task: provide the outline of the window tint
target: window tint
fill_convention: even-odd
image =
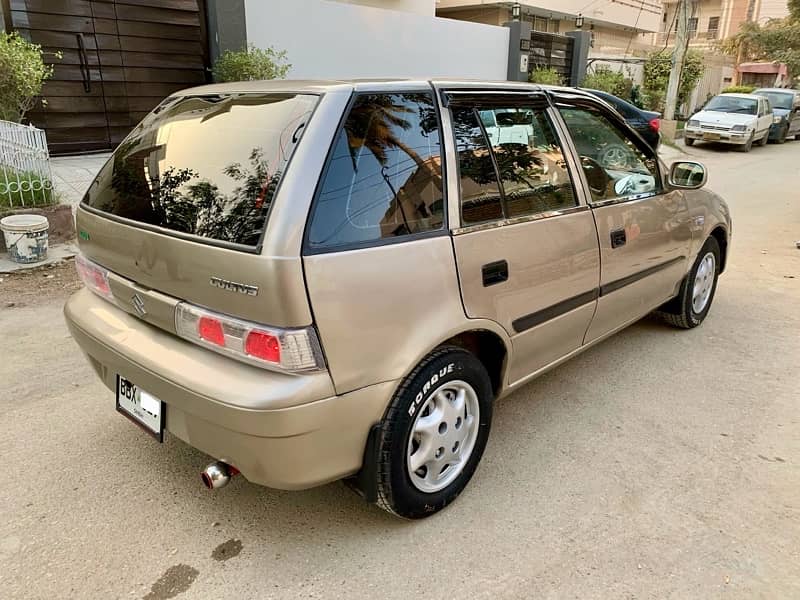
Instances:
[[[357,97],[343,126],[337,135],[315,206],[309,230],[309,245],[318,248],[354,244],[434,230],[442,228],[444,210],[439,127],[432,93],[363,94]]]
[[[258,245],[277,186],[317,101],[317,96],[284,94],[237,94],[168,98],[149,114],[116,149],[112,158],[101,170],[83,200],[86,205],[117,216],[180,233],[226,242],[254,246]]]
[[[561,106],[560,111],[569,130],[579,154],[589,185],[593,200],[599,201],[644,194],[657,193],[660,189],[657,161],[652,151],[638,146],[632,137],[619,128],[597,109],[581,107]]]
[[[462,217],[464,224],[471,224],[503,218],[501,194],[493,161],[490,151],[474,110],[470,108],[455,108],[453,112],[453,124],[459,161]]]
[[[511,218],[576,206],[576,201],[563,154],[550,124],[544,112],[525,108],[499,108],[479,111],[483,121],[487,113],[494,113],[498,124],[497,132],[487,131],[491,147],[478,126],[474,110],[470,108],[457,108],[452,112],[460,167],[462,219],[465,225],[504,218]]]

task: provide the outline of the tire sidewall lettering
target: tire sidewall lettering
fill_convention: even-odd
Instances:
[[[414,400],[411,404],[408,410],[409,417],[413,417],[415,414],[417,409],[428,396],[430,391],[435,388],[436,384],[440,382],[443,378],[452,373],[456,370],[456,363],[449,363],[447,366],[443,367],[437,372],[432,375],[423,385],[419,392],[415,395]]]

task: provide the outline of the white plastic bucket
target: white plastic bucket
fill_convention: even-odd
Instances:
[[[46,216],[30,214],[20,214],[8,216],[0,220],[0,229],[3,233],[6,247],[12,260],[18,263],[35,263],[43,260],[47,257],[49,223]]]

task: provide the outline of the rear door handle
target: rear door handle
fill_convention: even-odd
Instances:
[[[610,232],[611,247],[615,248],[623,246],[626,244],[626,234],[625,229],[618,229]]]
[[[506,259],[482,265],[482,274],[483,286],[486,287],[507,281],[509,276],[508,265]]]

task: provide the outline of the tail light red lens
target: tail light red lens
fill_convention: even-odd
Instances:
[[[75,259],[75,266],[79,276],[86,287],[95,293],[104,298],[113,302],[114,298],[109,286],[108,277],[108,271],[99,265],[94,263],[82,255],[78,254]]]
[[[209,342],[217,345],[223,347],[225,346],[225,336],[222,325],[220,321],[211,317],[203,316],[198,321],[198,333],[201,338]]]
[[[245,352],[249,355],[271,362],[280,363],[281,355],[280,343],[277,337],[261,331],[254,330],[248,334],[245,343]]]
[[[655,132],[659,132],[660,128],[660,119],[656,117],[650,121],[649,120],[649,125]]]
[[[264,368],[288,372],[299,372],[324,370],[325,363],[314,326],[299,328],[278,328],[248,321],[219,313],[181,301],[176,307],[175,320],[176,331],[179,336],[191,342],[243,362]]]

